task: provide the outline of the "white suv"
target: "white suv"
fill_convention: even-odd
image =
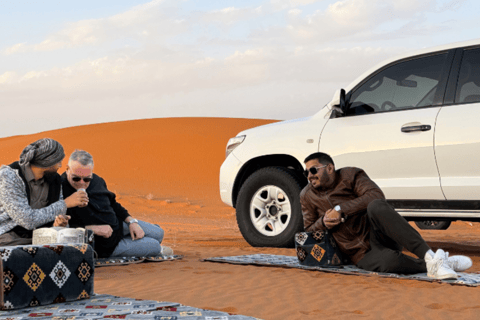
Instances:
[[[420,227],[446,229],[452,220],[479,221],[480,211],[480,150],[480,40],[427,49],[385,61],[368,71],[345,88],[336,92],[333,99],[315,115],[302,119],[280,122],[243,131],[229,141],[227,147],[227,157],[220,169],[220,192],[223,202],[236,208],[237,222],[244,237],[252,246],[292,246],[294,234],[304,227],[299,201],[299,192],[308,183],[302,174],[305,156],[318,151],[325,152],[332,156],[337,168],[352,166],[362,168],[383,190],[389,202],[408,220],[415,220]]]

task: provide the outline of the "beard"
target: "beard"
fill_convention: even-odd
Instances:
[[[327,190],[331,188],[334,182],[334,179],[324,170],[321,175],[320,177],[316,177],[317,183],[318,181],[318,185],[316,188],[316,189],[321,190]]]
[[[58,175],[57,171],[45,171],[43,177],[46,179],[51,179],[57,175]]]

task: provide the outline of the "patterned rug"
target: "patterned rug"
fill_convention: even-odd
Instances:
[[[122,265],[126,265],[133,264],[150,261],[151,262],[158,262],[176,260],[184,258],[180,255],[170,255],[166,256],[160,255],[159,256],[139,257],[128,257],[106,258],[101,258],[95,259],[95,267],[115,266]]]
[[[371,272],[358,268],[353,265],[349,265],[338,267],[313,267],[300,265],[297,256],[288,256],[264,254],[255,254],[253,255],[234,256],[224,257],[216,257],[204,259],[203,261],[219,262],[235,264],[252,265],[275,267],[295,268],[307,270],[314,270],[352,275],[376,276],[394,278],[448,283],[456,285],[475,286],[480,286],[480,274],[476,273],[465,273],[461,272],[457,273],[460,277],[456,280],[440,280],[429,278],[426,273],[409,275],[405,275],[390,273]]]
[[[239,320],[256,319],[256,318],[240,315],[234,315],[218,311],[200,309],[182,305],[178,303],[133,299],[101,294],[103,295],[96,295],[89,299],[38,307],[33,307],[9,311],[0,311],[0,319],[4,320],[51,319],[59,320],[102,319],[136,319],[177,320],[185,319],[192,320]]]

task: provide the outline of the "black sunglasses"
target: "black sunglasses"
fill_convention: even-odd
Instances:
[[[309,173],[312,173],[310,174],[314,175],[318,173],[318,169],[320,169],[327,166],[328,165],[322,165],[324,166],[316,167],[312,167],[307,170],[306,169],[303,173],[306,178],[308,178]]]
[[[72,177],[72,179],[74,182],[78,182],[82,180],[87,183],[91,181],[93,179],[90,177]]]

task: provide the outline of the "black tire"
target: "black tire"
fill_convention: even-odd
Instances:
[[[450,226],[451,222],[450,220],[440,220],[436,221],[415,221],[415,223],[418,227],[419,228],[423,230],[446,230]]]
[[[254,172],[244,183],[241,188],[237,199],[236,212],[237,222],[242,235],[249,244],[255,247],[294,247],[294,237],[297,232],[303,231],[303,218],[300,203],[300,193],[303,187],[300,179],[294,173],[287,169],[282,167],[267,167]],[[284,192],[287,198],[285,206],[289,203],[290,212],[289,217],[285,219],[287,210],[280,210],[277,217],[278,223],[283,229],[279,234],[273,235],[266,235],[261,233],[252,220],[250,209],[253,203],[253,199],[256,194],[260,197],[263,193],[257,194],[261,189],[267,186],[272,186],[276,189]],[[269,225],[262,232],[268,233]],[[251,212],[255,216],[259,210],[255,210]],[[270,213],[272,212],[266,209],[266,212]]]

